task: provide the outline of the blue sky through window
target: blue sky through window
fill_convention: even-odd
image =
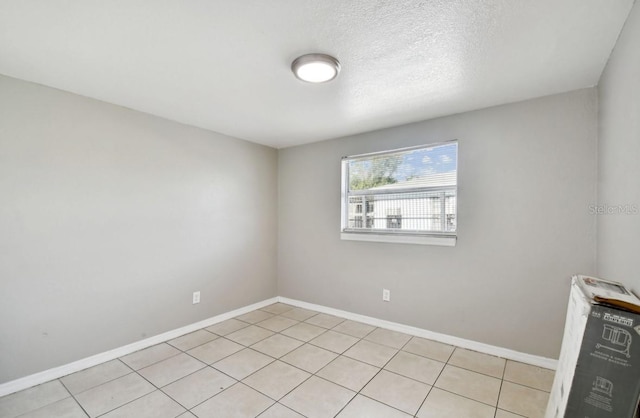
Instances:
[[[396,171],[395,177],[398,182],[404,181],[409,178],[422,177],[432,174],[455,172],[457,169],[457,143],[452,143],[429,148],[425,148],[409,151],[402,154],[402,160]]]
[[[351,189],[360,190],[392,184],[401,185],[409,180],[413,183],[422,180],[429,182],[429,179],[442,178],[443,174],[451,173],[455,175],[457,168],[457,142],[414,149],[360,157],[349,161],[349,182]]]

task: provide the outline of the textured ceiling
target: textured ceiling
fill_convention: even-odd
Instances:
[[[97,1],[75,0],[0,0],[0,73],[83,95],[237,137],[276,147],[285,147],[596,85],[634,0],[268,0],[125,0]],[[341,60],[342,72],[336,80],[322,85],[305,84],[295,79],[289,70],[292,59],[309,52],[329,53]]]

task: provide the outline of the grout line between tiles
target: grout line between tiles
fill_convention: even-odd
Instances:
[[[90,417],[90,414],[85,409],[82,405],[76,398],[74,394],[69,390],[61,379],[60,377],[59,379],[57,379],[65,389],[70,395],[70,396],[74,401],[80,408],[85,414],[88,417]],[[123,364],[130,369],[129,366],[121,362]],[[112,381],[116,379],[113,379],[109,381]],[[78,394],[82,393],[83,392],[79,392]],[[120,360],[118,359],[117,359],[118,361]],[[93,386],[96,387],[98,386]]]
[[[494,413],[494,418],[496,418],[497,417],[498,407],[500,403],[500,398],[502,394],[502,388],[504,381],[504,377],[506,372],[506,368],[507,364],[505,360],[505,366],[503,369],[502,373],[502,377],[500,381],[500,385],[498,393],[498,398],[496,404],[496,409]]]
[[[90,417],[90,415],[89,413],[76,398],[74,395],[71,395],[74,401],[79,408],[85,413],[86,417]]]
[[[434,379],[434,383],[432,384],[430,388],[415,414],[417,417],[417,415],[421,409],[434,388],[436,383],[442,374],[447,364],[448,363],[444,363],[444,365],[438,374],[438,376]],[[452,350],[452,352],[449,356],[448,360],[446,361],[448,362],[452,355],[455,350]]]
[[[202,403],[223,392],[227,389],[233,386],[240,381],[215,368],[212,365],[205,362],[193,356],[189,353],[185,351],[181,352],[187,355],[204,364],[205,366],[197,370],[167,384],[161,387],[155,385],[143,376],[138,373],[141,377],[147,381],[159,390],[168,397],[190,412],[194,408]],[[203,370],[209,367],[229,377],[236,382],[227,388],[206,399],[198,404],[192,407],[191,409],[182,404],[176,399],[174,399],[171,395],[167,393],[161,389],[168,386],[185,378]],[[216,361],[220,361],[242,350],[239,350],[231,354]],[[224,338],[223,336],[219,336],[219,338]],[[208,343],[204,343],[203,345]]]
[[[497,409],[497,405],[493,405],[485,402],[474,399],[464,395],[458,394],[460,393],[453,392],[450,390],[445,389],[438,387],[434,385],[433,387],[445,392],[447,392],[462,398],[468,399],[475,402],[492,407]]]
[[[65,388],[75,400],[75,395],[78,395],[92,389],[96,388],[105,384],[113,381],[130,374],[136,371],[125,363],[119,358],[102,363],[98,365],[87,368],[74,373],[72,373],[57,379]],[[122,375],[105,381],[101,383],[91,387],[83,389],[82,391],[78,392],[74,395],[64,383],[62,379],[66,377],[74,374],[83,372],[94,367],[110,362],[111,361],[117,361],[124,365],[125,367],[129,369],[129,372]]]
[[[234,378],[219,370],[214,368],[211,366],[207,366],[220,373],[234,380],[234,383],[230,385],[226,388],[225,389],[220,391],[189,408],[182,404],[176,399],[175,399],[169,394],[163,391],[166,395],[178,403],[190,412],[195,408],[227,390],[234,386],[238,383],[240,383],[240,381]]]
[[[156,386],[141,375],[135,371],[133,372],[149,383],[155,389],[150,392],[144,394],[138,397],[124,403],[114,408],[97,415],[92,418],[97,418],[105,415],[120,408],[133,402],[156,391],[157,390],[159,390]],[[91,415],[87,413],[88,416],[91,417]]]
[[[134,371],[136,372],[139,370],[141,370],[156,364],[174,357],[182,353],[183,352],[179,349],[170,345],[165,342],[143,349],[139,350],[131,354],[139,353],[140,352],[148,349],[154,347],[164,344],[179,351],[179,353],[173,354],[165,358],[163,358],[157,361],[153,362],[138,369],[135,369],[127,364],[122,358],[127,356],[125,356],[117,358]],[[105,363],[100,363],[103,364]]]
[[[438,388],[438,389],[470,400],[490,406],[497,409],[497,406],[499,402],[500,393],[502,385],[502,379],[497,378],[494,376],[487,375],[453,365],[447,363],[438,377],[439,379],[446,366],[457,368],[470,372],[482,375],[483,376],[490,377],[497,380],[500,380],[500,388],[498,392],[498,399],[496,399],[496,405],[494,405],[475,399],[469,397],[440,387],[436,387],[437,379],[433,386]]]
[[[315,376],[316,378],[321,379],[330,383],[344,388],[352,392],[354,392],[354,396],[344,405],[336,415],[340,413],[344,407],[350,403],[360,392],[361,391],[356,392],[350,389],[336,383],[323,378],[323,377],[317,375],[317,373],[321,371],[322,370],[336,359],[342,355],[331,351],[327,350],[335,354],[338,354],[336,358],[333,359],[326,364],[315,372],[314,373],[310,373],[309,371],[302,369],[292,364],[288,363],[285,361],[282,362],[297,369],[310,374],[307,378],[298,384],[296,385],[278,400],[275,400],[276,403],[280,403],[280,400],[283,399],[289,394],[294,391],[310,379]],[[291,338],[292,338],[303,343],[302,345],[290,351],[282,356],[283,357],[292,352],[302,347],[306,344],[313,345],[311,346],[317,347],[309,342],[312,340],[307,341],[303,341],[295,338],[295,337],[288,336],[284,334],[280,334]],[[365,387],[382,369],[383,368],[379,368],[378,372],[370,379],[367,382],[361,389]],[[266,396],[270,399],[274,399],[268,395],[263,393],[256,389],[252,388],[253,389],[262,394]],[[324,330],[326,331],[313,338],[316,338],[321,335],[334,328],[326,329]],[[364,339],[364,335],[363,337],[360,338],[356,337],[353,338],[358,338],[358,341],[355,342],[354,345],[358,342]],[[299,414],[304,416],[301,412],[293,410],[293,409],[287,407],[289,409]],[[243,380],[258,372],[261,368],[250,375],[244,378]],[[368,333],[365,336],[368,335],[376,329],[378,328],[376,327]],[[307,320],[317,315],[317,314],[307,318]],[[304,321],[298,321],[298,323],[302,323]],[[392,357],[389,361],[394,357],[395,357],[395,353]],[[336,324],[334,327],[338,326],[340,324]],[[277,359],[274,361],[283,361]],[[325,348],[319,347],[318,348],[324,349]],[[360,360],[353,359],[353,360],[360,361]],[[272,364],[274,362],[272,362],[268,364]],[[372,366],[376,368],[378,367],[376,366]],[[282,405],[286,407],[284,404],[280,404]],[[364,362],[363,362],[365,364],[369,364]],[[263,367],[263,368],[268,366],[268,365]],[[349,334],[345,334],[343,335],[347,335]],[[263,410],[263,412],[261,414],[265,412]]]
[[[359,394],[365,396],[367,395],[362,394],[362,390],[368,386],[385,368],[398,354],[402,349],[398,349],[392,348],[396,350],[397,350],[382,367],[380,367],[378,371],[361,387],[351,399],[338,413],[338,414]],[[392,408],[398,409],[380,400],[376,400],[376,401]],[[379,328],[377,327],[360,339],[361,342],[364,338]],[[376,344],[375,342],[366,340],[371,343]],[[381,344],[377,344],[386,347],[390,348],[392,347],[385,346]],[[402,347],[404,347],[405,343]],[[389,372],[388,370],[385,371]],[[355,360],[357,359],[352,359]],[[359,361],[361,360],[356,360]],[[373,366],[376,367],[378,366]]]
[[[210,331],[206,330],[206,328],[202,328],[202,329],[197,330],[183,336],[175,338],[166,342],[166,343],[179,350],[183,352],[185,352],[194,348],[198,347],[221,337],[221,336]],[[184,336],[192,334],[199,331],[204,331],[215,336],[213,340],[209,340],[195,346],[191,347],[190,347],[185,350],[172,344],[171,341],[184,337]]]
[[[342,355],[356,344],[357,344],[358,341],[355,342],[349,346],[344,350],[341,352],[337,352],[322,346],[313,343],[312,341],[319,337],[321,336],[319,336],[309,341],[308,344],[310,344],[316,347],[321,348],[339,355]],[[332,330],[328,330],[326,331],[330,331]],[[341,335],[345,335],[347,334],[343,334]],[[352,337],[355,338],[357,337]]]
[[[69,396],[48,403],[40,406],[34,409],[27,410],[12,417],[19,418],[25,415],[30,414],[51,406],[59,402],[66,400],[70,398],[74,400],[74,402],[78,403],[76,399],[75,399],[73,395],[60,379],[55,379],[47,383],[58,381],[62,386],[65,390]],[[9,396],[11,395],[6,395]]]
[[[419,408],[417,409],[415,414],[411,414],[405,411],[393,406],[383,402],[383,401],[374,398],[360,392],[358,392],[354,397],[352,400],[358,395],[362,396],[381,404],[405,414],[415,417],[416,416],[418,411],[419,411]],[[421,407],[422,403],[422,401],[420,405]]]
[[[503,380],[502,378],[491,375],[484,373],[479,372],[466,367],[456,365],[448,363],[445,364],[451,367],[463,370],[483,376],[488,377],[499,380]]]
[[[268,319],[255,324],[257,326],[275,333],[280,333],[285,330],[290,328],[300,323],[302,322],[300,321],[296,321],[296,323],[286,327],[278,331],[273,330],[260,325],[263,322],[265,322],[273,318],[270,318]],[[274,317],[278,317],[281,315],[277,315]],[[295,321],[296,320],[290,319],[293,321]],[[289,319],[291,318],[287,318],[285,319]]]
[[[296,385],[290,390],[281,397],[279,399],[275,399],[269,395],[263,392],[258,389],[254,388],[249,385],[245,383],[244,384],[254,390],[273,400],[277,403],[280,403],[280,400],[284,399],[288,395],[315,375],[288,363],[284,363],[297,369],[309,374],[309,376],[303,380],[303,381]],[[247,376],[244,380],[248,378],[259,371],[258,369],[256,372],[251,375]]]
[[[520,386],[530,389],[550,394],[550,391],[548,391],[538,388],[534,387],[521,383],[506,379],[502,379],[506,382]]]

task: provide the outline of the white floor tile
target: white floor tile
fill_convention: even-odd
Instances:
[[[220,338],[213,341],[206,343],[188,351],[188,354],[207,364],[211,364],[231,355],[245,348],[241,345],[225,338]]]
[[[366,336],[365,340],[371,341],[376,343],[398,349],[402,348],[411,338],[410,335],[390,330],[379,328],[377,328]]]
[[[219,337],[219,336],[203,329],[187,334],[169,341],[167,342],[171,345],[179,349],[179,350],[186,351],[193,348],[215,339]]]
[[[453,366],[447,365],[442,372],[436,381],[435,386],[441,389],[481,402],[494,406],[497,405],[501,382],[499,379]]]
[[[385,370],[381,370],[362,390],[361,393],[366,396],[405,412],[411,415],[415,415],[425,399],[431,388],[431,386]]]
[[[130,374],[119,378],[76,395],[76,399],[87,413],[92,418],[110,411],[152,392],[155,390],[154,386],[139,375],[135,373]]]
[[[211,365],[216,369],[238,380],[241,380],[272,362],[276,360],[270,357],[251,349],[245,349]]]
[[[448,363],[455,366],[501,379],[505,368],[506,360],[501,358],[482,353],[477,352],[460,348],[456,348]]]
[[[159,388],[164,386],[205,367],[206,364],[185,353],[180,354],[149,366],[138,371],[138,373]]]
[[[307,342],[312,339],[326,332],[325,328],[320,327],[303,322],[301,322],[291,327],[286,329],[281,332],[284,335],[303,341]]]
[[[60,380],[64,385],[72,394],[76,394],[100,385],[107,382],[123,376],[132,372],[132,369],[127,366],[119,360],[115,359],[81,371],[61,378]]]
[[[335,418],[411,418],[412,416],[384,404],[358,394]]]
[[[309,418],[330,418],[335,416],[355,395],[355,393],[347,389],[317,377],[313,376],[291,392],[280,401],[283,404]]]
[[[271,313],[275,315],[279,315],[287,311],[294,309],[294,306],[289,305],[281,303],[278,303],[280,302],[261,308],[261,310]]]
[[[282,405],[283,404],[276,403],[261,414],[260,413],[259,418],[305,418],[305,417],[290,409]]]
[[[252,349],[275,358],[280,358],[304,344],[303,342],[280,334],[276,334],[251,346]]]
[[[337,357],[337,354],[309,344],[305,344],[281,358],[281,360],[294,366],[304,370],[310,373],[315,373]]]
[[[181,351],[172,346],[165,343],[162,343],[133,353],[125,356],[119,359],[122,361],[134,370],[138,370],[181,353]]]
[[[364,337],[375,329],[375,327],[370,325],[350,320],[346,320],[333,328],[333,331],[339,332],[353,336],[358,338],[362,338]]]
[[[207,367],[196,372],[166,386],[162,390],[186,408],[190,409],[221,392],[236,383],[236,380],[210,367]]]
[[[206,330],[216,334],[220,336],[224,336],[231,333],[248,326],[250,324],[233,318],[228,320],[218,323],[206,328]]]
[[[384,368],[402,375],[430,385],[433,385],[446,364],[428,358],[401,351],[394,356]]]
[[[20,416],[20,418],[53,418],[51,417],[60,418],[87,418],[88,416],[73,398],[66,398],[61,400]]]
[[[243,380],[243,383],[264,394],[275,400],[280,399],[311,376],[311,374],[300,369],[280,361],[276,361],[259,370]]]
[[[544,417],[547,404],[548,403],[549,393],[535,389],[504,381],[502,385],[498,407],[501,409],[531,418],[540,418]]]
[[[258,323],[256,325],[274,332],[280,332],[286,329],[299,323],[298,321],[288,318],[281,316],[276,316]]]
[[[158,390],[135,400],[125,405],[102,416],[105,418],[174,418],[183,413],[185,409],[161,391]]]
[[[275,334],[271,331],[257,326],[251,325],[251,326],[244,328],[227,335],[226,338],[244,346],[249,346],[267,338]]]
[[[417,418],[493,418],[495,413],[495,408],[485,404],[454,394],[434,387],[417,414]]]
[[[71,396],[59,380],[55,380],[0,398],[0,417],[12,418],[24,413],[36,410],[45,406]]]
[[[194,408],[192,411],[198,418],[254,418],[271,406],[275,402],[264,395],[241,383],[238,383]]]
[[[380,370],[379,368],[344,356],[340,356],[334,360],[318,372],[317,375],[325,379],[357,392],[361,390]]]
[[[343,353],[360,340],[355,337],[349,336],[349,335],[336,332],[329,330],[310,341],[309,343],[339,354]]]
[[[446,363],[449,359],[455,348],[454,346],[449,345],[430,340],[417,337],[413,337],[402,349],[403,351],[429,358]]]
[[[370,364],[377,367],[383,367],[399,350],[364,340],[361,340],[344,353],[345,356]]]
[[[305,321],[307,323],[329,329],[332,328],[345,321],[345,319],[331,315],[321,313],[310,318]]]
[[[548,392],[550,392],[555,374],[554,371],[509,360],[507,363],[504,375],[504,380],[541,390]]]

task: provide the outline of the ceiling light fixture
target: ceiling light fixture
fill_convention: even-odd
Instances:
[[[335,58],[325,54],[314,53],[312,54],[307,54],[299,57],[292,62],[291,68],[295,76],[302,81],[313,83],[321,83],[329,81],[335,78],[338,74],[340,70],[340,62]]]

